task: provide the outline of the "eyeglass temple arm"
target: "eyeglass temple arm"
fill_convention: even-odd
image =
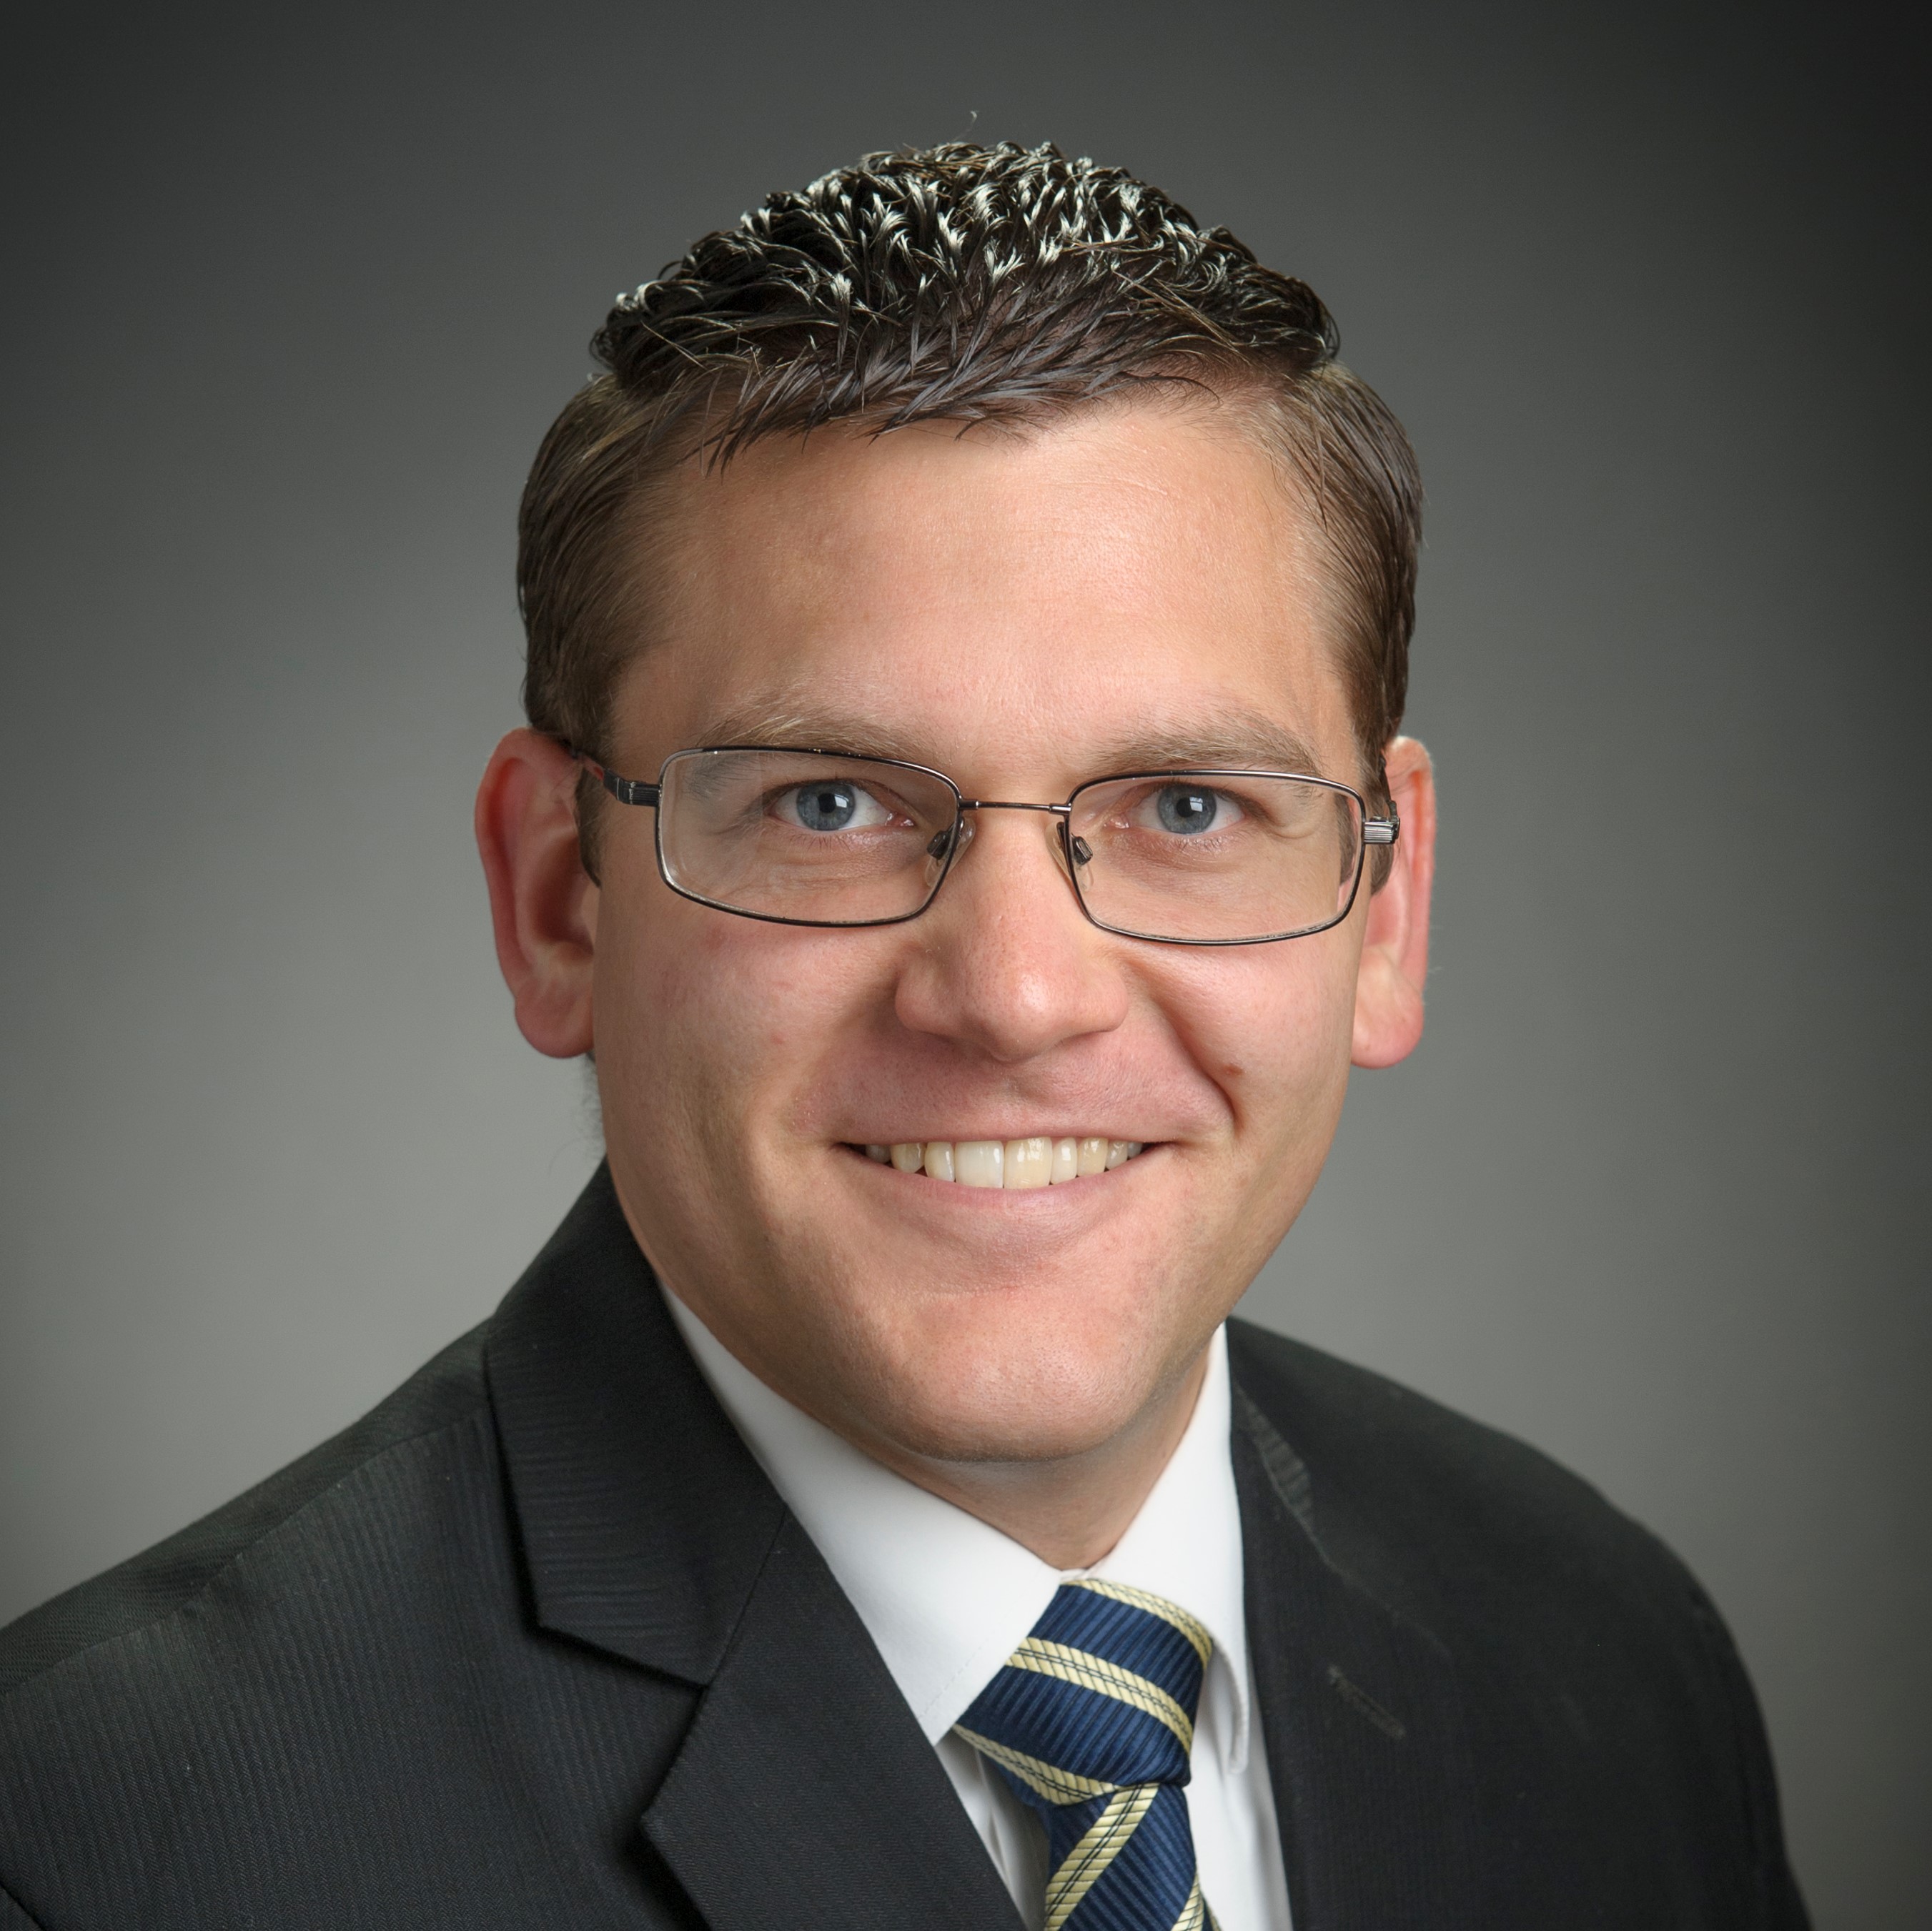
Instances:
[[[1400,815],[1392,810],[1387,817],[1365,817],[1363,824],[1363,841],[1365,846],[1394,846],[1398,841],[1400,828]]]
[[[623,778],[606,770],[598,772],[603,787],[621,804],[657,807],[660,796],[660,787],[657,784]]]
[[[655,808],[659,804],[661,788],[658,784],[622,777],[611,772],[589,755],[566,742],[565,747],[574,760],[592,774],[607,792],[622,804]]]

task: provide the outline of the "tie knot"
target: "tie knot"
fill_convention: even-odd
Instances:
[[[1152,1594],[1094,1578],[1062,1585],[1032,1631],[958,1722],[959,1734],[1002,1770],[1022,1797],[1034,1807],[1078,1804],[1126,1786],[1187,1783],[1193,1726],[1212,1642],[1202,1625],[1172,1603]]]

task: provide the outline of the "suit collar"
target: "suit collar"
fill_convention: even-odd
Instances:
[[[497,1312],[485,1345],[486,1375],[507,1468],[536,1619],[544,1627],[697,1685],[712,1681],[784,1515],[783,1506],[709,1391],[670,1321],[652,1273],[625,1222],[606,1166],[599,1168],[572,1211]]]
[[[858,1617],[808,1538],[781,1501],[701,1378],[602,1170],[500,1311],[485,1345],[486,1369],[536,1619],[542,1627],[684,1681],[701,1690],[688,1732],[640,1820],[642,1831],[715,1931],[901,1931],[910,1924],[949,1931],[1018,1931],[1018,1915],[944,1773]]]

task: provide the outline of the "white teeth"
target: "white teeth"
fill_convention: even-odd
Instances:
[[[927,1141],[866,1144],[867,1158],[909,1175],[922,1172],[933,1180],[980,1188],[1016,1189],[1037,1189],[1102,1174],[1121,1166],[1143,1151],[1143,1142],[1111,1140],[1105,1137],[1061,1138],[1035,1136],[1006,1141]]]
[[[1004,1184],[1008,1189],[1041,1188],[1050,1183],[1053,1159],[1053,1143],[1049,1138],[1034,1137],[1014,1140],[1005,1143]]]
[[[1000,1188],[1004,1185],[1004,1142],[970,1141],[956,1143],[953,1152],[957,1183],[969,1187]]]

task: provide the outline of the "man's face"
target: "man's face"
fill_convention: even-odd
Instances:
[[[732,916],[674,895],[656,871],[650,812],[606,804],[592,910],[594,1045],[610,1165],[627,1216],[660,1274],[736,1355],[796,1404],[889,1459],[1032,1462],[1099,1448],[1171,1396],[1305,1201],[1328,1148],[1345,1093],[1369,892],[1339,927],[1287,943],[1210,949],[1112,936],[1084,919],[1058,857],[1054,820],[1034,812],[984,812],[934,904],[910,923],[856,931],[794,928]],[[750,741],[866,751],[938,767],[969,797],[1052,802],[1110,772],[1190,763],[1297,768],[1359,784],[1358,757],[1306,518],[1268,456],[1222,412],[1196,405],[1088,412],[1024,436],[937,427],[760,442],[718,474],[682,477],[660,542],[652,645],[620,682],[606,754],[614,769],[648,778],[680,748]],[[970,1187],[875,1163],[867,1145],[1034,1137],[1139,1141],[1145,1151],[1107,1174],[1032,1191]]]

